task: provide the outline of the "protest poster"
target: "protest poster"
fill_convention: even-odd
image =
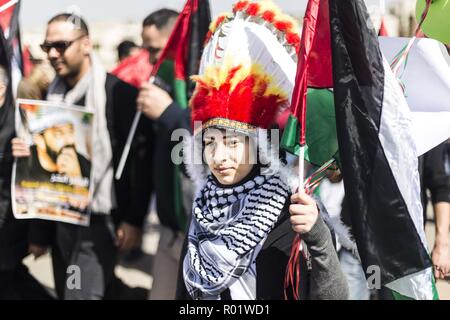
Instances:
[[[17,103],[16,116],[16,124],[17,136],[22,138],[30,147],[30,156],[17,159],[13,168],[12,185],[13,215],[18,219],[41,219],[64,222],[79,225],[89,225],[90,218],[89,203],[91,196],[91,174],[93,113],[83,107],[71,106],[44,101],[18,99]]]

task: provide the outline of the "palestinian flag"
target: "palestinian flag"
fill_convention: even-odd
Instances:
[[[22,51],[22,57],[23,75],[24,77],[28,77],[32,71],[34,67],[33,62],[34,58],[31,53],[28,46],[25,45]]]
[[[8,46],[7,40],[3,33],[3,28],[0,28],[0,67],[4,70],[8,83],[5,93],[5,98],[4,103],[0,105],[0,229],[6,217],[11,212],[11,197],[10,193],[11,185],[11,176],[13,160],[10,141],[15,135],[14,119],[15,111],[15,107],[12,87],[11,64],[11,52]],[[2,21],[2,12],[0,12],[0,21]]]
[[[188,0],[183,10],[179,16],[166,46],[159,60],[152,71],[152,75],[159,77],[171,88],[171,92],[174,99],[181,107],[187,108],[188,104],[188,98],[194,90],[194,83],[190,80],[190,76],[198,73],[199,65],[204,41],[211,21],[209,4],[209,0]]]
[[[14,119],[13,89],[14,87],[12,73],[16,70],[17,72],[17,66],[13,61],[22,61],[14,58],[14,53],[21,47],[14,44],[18,43],[18,18],[20,6],[20,1],[10,1],[0,0],[0,66],[4,69],[8,79],[9,84],[6,93],[5,103],[0,108],[0,165],[7,159],[11,160],[10,140],[15,136]],[[21,79],[16,79],[17,83]]]
[[[437,298],[432,272],[432,264],[428,253],[423,224],[418,167],[414,141],[412,137],[411,114],[401,88],[388,63],[381,53],[376,33],[368,25],[369,17],[363,0],[342,1],[329,0],[331,31],[334,89],[337,133],[346,195],[349,201],[352,227],[364,269],[367,270],[369,266],[379,266],[381,273],[381,283],[392,290],[396,298],[428,299]]]
[[[21,44],[19,22],[20,0],[0,0],[0,24],[6,44],[6,49],[12,58],[11,60],[13,76],[13,87],[16,88],[23,74],[23,58]]]
[[[291,113],[285,126],[281,143],[282,148],[294,154],[299,155],[301,146],[305,146],[305,159],[311,163],[320,167],[332,158],[339,160],[334,121],[328,121],[334,117],[334,99],[331,91],[323,88],[333,88],[333,80],[331,72],[331,57],[330,30],[328,10],[324,10],[328,3],[319,0],[309,0],[304,19],[295,85],[292,98]]]
[[[430,38],[416,38],[404,62],[398,70],[399,76],[407,102],[412,113],[413,129],[413,134],[416,144],[417,156],[421,155],[450,138],[450,58],[444,45],[438,41]],[[380,48],[389,62],[395,61],[399,55],[407,46],[411,39],[407,38],[387,37],[379,37]]]
[[[181,107],[185,109],[188,107],[188,100],[194,89],[194,83],[190,80],[190,76],[198,73],[203,44],[211,22],[210,9],[208,0],[188,0],[179,16],[166,46],[161,56],[152,71],[152,76],[162,80],[163,86],[167,88],[175,102]],[[184,230],[187,222],[186,211],[182,203],[181,170],[178,166],[174,166],[175,171],[173,175],[174,183],[168,185],[173,185],[175,190],[167,190],[169,194],[173,194],[175,203],[175,211],[178,218],[180,229]]]
[[[412,132],[411,114],[401,88],[380,50],[377,34],[371,27],[369,16],[363,0],[309,0],[307,13],[315,16],[315,25],[304,26],[304,30],[309,30],[313,33],[309,57],[314,56],[326,65],[331,61],[330,69],[322,68],[316,69],[311,62],[306,68],[308,78],[312,74],[324,84],[315,88],[333,88],[336,134],[339,151],[340,165],[344,180],[345,192],[348,199],[352,232],[355,240],[364,270],[379,268],[381,284],[390,289],[396,299],[438,299],[433,277],[431,260],[427,251],[423,222],[417,157]],[[315,126],[319,127],[334,116],[328,112],[322,112],[330,117],[316,117]],[[317,105],[308,101],[308,114],[317,113]],[[301,113],[293,113],[291,118],[302,121]],[[329,39],[317,42],[318,34]],[[321,82],[309,82],[305,89]],[[331,74],[333,81],[332,87],[327,82]],[[308,144],[308,128],[306,128],[306,144]],[[308,146],[317,149],[317,145]]]
[[[0,25],[3,31],[3,34],[9,45],[13,41],[14,38],[18,37],[19,27],[18,21],[20,8],[20,1],[16,0],[0,0]]]
[[[142,84],[148,80],[152,71],[153,67],[150,63],[149,58],[149,52],[145,49],[141,49],[137,54],[124,59],[121,63],[117,65],[111,73],[116,76],[123,81],[128,83],[137,88],[140,88]]]

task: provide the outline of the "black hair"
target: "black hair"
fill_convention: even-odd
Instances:
[[[118,54],[119,59],[121,60],[124,58],[128,57],[130,54],[131,49],[139,47],[132,41],[128,40],[124,40],[119,44],[117,48]]]
[[[165,8],[163,8],[152,13],[144,19],[143,23],[143,27],[148,27],[153,25],[159,30],[161,30],[167,27],[177,18],[179,14],[177,11]]]
[[[89,36],[89,29],[85,21],[82,17],[75,14],[67,13],[62,13],[55,16],[48,21],[48,25],[54,22],[70,22],[76,26],[81,32],[84,36]]]

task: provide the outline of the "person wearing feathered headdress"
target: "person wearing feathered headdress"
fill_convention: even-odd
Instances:
[[[192,210],[192,216],[185,247],[182,253],[177,299],[242,299],[246,300],[295,298],[300,299],[346,299],[348,290],[333,244],[331,234],[320,214],[316,201],[303,193],[291,195],[295,189],[290,170],[283,163],[275,146],[278,142],[277,131],[270,130],[280,111],[288,107],[294,85],[299,38],[295,22],[268,1],[260,2],[240,1],[234,5],[233,14],[220,16],[211,26],[202,57],[199,75],[193,78],[198,83],[190,102],[194,135],[184,147],[185,165],[190,176],[197,183],[197,191]],[[299,267],[301,281],[289,282],[285,276],[296,232],[301,233],[303,249],[299,255],[293,250],[294,265]]]

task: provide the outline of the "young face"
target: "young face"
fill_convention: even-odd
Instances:
[[[68,21],[56,21],[48,24],[44,45],[47,45],[47,55],[49,60],[57,75],[63,78],[71,78],[75,77],[82,72],[83,66],[87,63],[91,49],[90,41],[88,36],[84,36],[82,32],[76,28],[74,24]],[[64,48],[60,46],[61,42],[65,42],[69,45]]]
[[[251,171],[254,165],[254,149],[252,147],[248,136],[243,135],[232,132],[226,132],[222,130],[212,129],[207,129],[203,137],[204,147],[204,158],[211,172],[220,183],[224,185],[230,185],[238,183],[246,177]]]

